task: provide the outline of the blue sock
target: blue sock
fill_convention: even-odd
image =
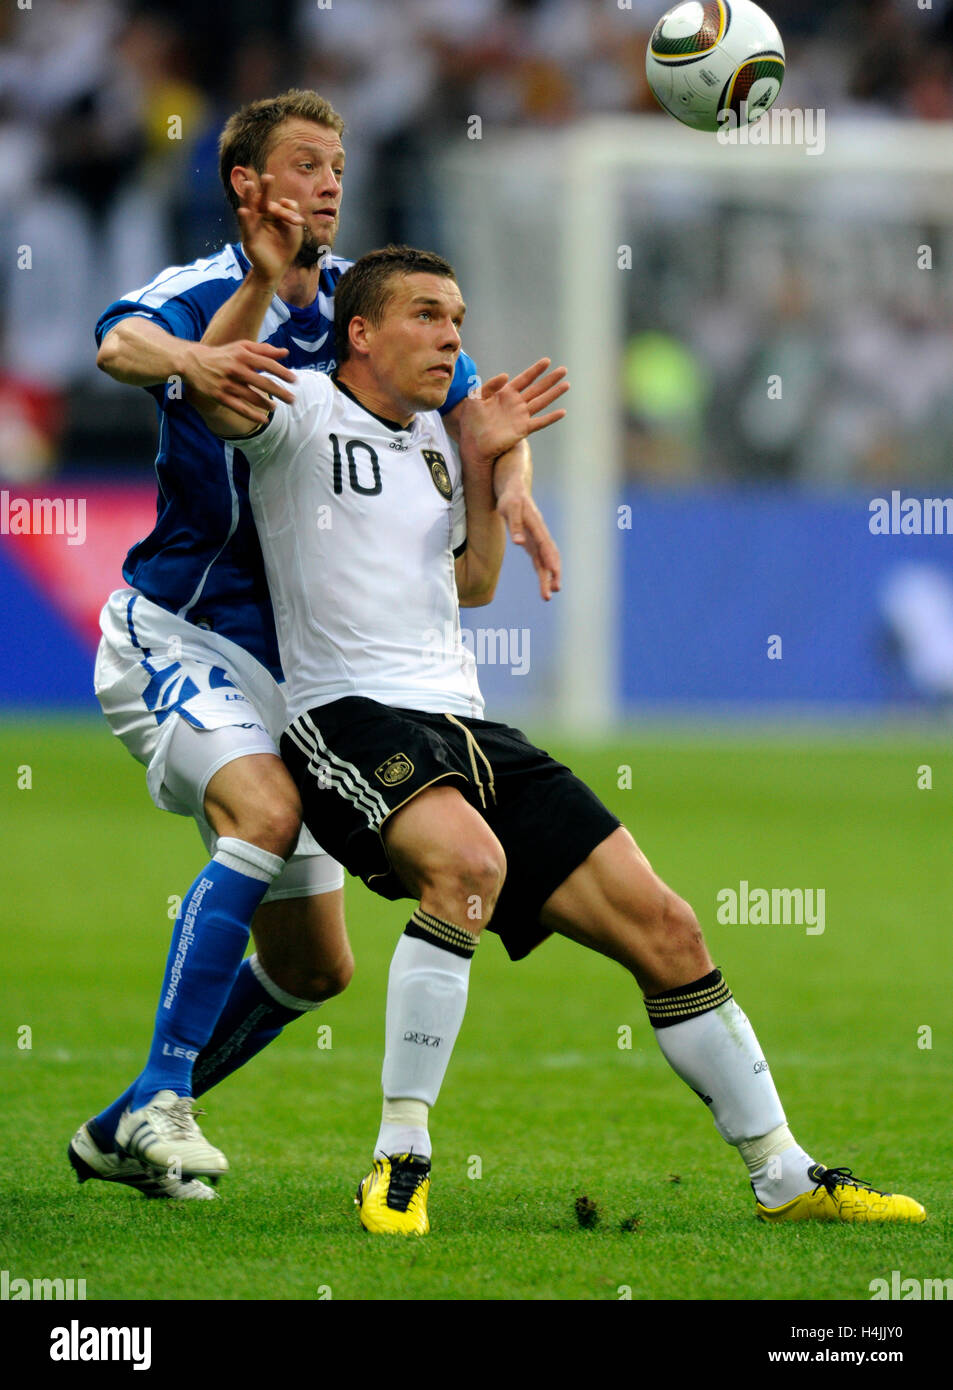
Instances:
[[[193,1096],[200,1096],[245,1064],[278,1036],[286,1024],[319,1006],[315,1002],[301,1000],[299,1008],[278,1003],[258,979],[263,972],[255,957],[243,962],[210,1040],[201,1051],[193,1067],[192,1082]],[[105,1152],[115,1151],[115,1132],[122,1114],[131,1101],[137,1084],[134,1082],[118,1099],[89,1122],[89,1127],[98,1146]]]
[[[106,1153],[116,1151],[115,1136],[120,1118],[131,1101],[136,1082],[134,1082],[121,1095],[118,1099],[88,1122],[88,1127],[97,1146]]]
[[[152,1045],[146,1067],[134,1085],[130,1105],[135,1110],[148,1102],[159,1091],[169,1089],[180,1095],[190,1095],[193,1064],[211,1036],[239,970],[248,939],[251,919],[270,883],[284,864],[280,857],[235,838],[220,838],[215,856],[188,891],[175,926],[157,1011]]]
[[[197,1060],[193,1070],[193,1095],[202,1095],[243,1065],[277,1037],[287,1023],[318,1007],[317,1003],[295,999],[292,1006],[280,1003],[262,982],[263,971],[256,956],[244,961],[211,1038]]]

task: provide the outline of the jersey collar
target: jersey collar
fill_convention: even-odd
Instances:
[[[392,431],[396,433],[410,433],[413,429],[417,418],[415,415],[410,424],[406,426],[377,414],[364,405],[345,384],[338,380],[337,373],[333,371],[331,378],[336,388],[344,394],[364,411]]]
[[[305,316],[310,315],[317,306],[319,297],[322,291],[326,294],[333,295],[335,287],[326,266],[320,270],[318,293],[308,306],[297,306],[289,304],[278,295],[273,296],[293,315]],[[251,268],[251,263],[247,257],[240,242],[230,244],[244,275],[247,275]]]

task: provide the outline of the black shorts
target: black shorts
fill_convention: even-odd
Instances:
[[[300,715],[281,736],[281,754],[300,792],[306,825],[323,848],[380,895],[390,900],[413,896],[391,867],[380,832],[387,818],[425,788],[447,779],[481,814],[504,847],[508,872],[490,924],[513,960],[522,958],[550,933],[538,923],[541,909],[552,893],[620,823],[585,784],[514,728],[482,720],[393,708],[363,697],[346,697]]]

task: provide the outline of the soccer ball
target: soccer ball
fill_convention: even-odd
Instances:
[[[785,70],[784,47],[778,30],[768,15],[750,0],[693,0],[675,5],[659,21],[652,34],[646,54],[646,72],[649,85],[660,105],[679,120],[697,130],[715,132],[726,123],[736,127],[759,117],[771,107],[779,94]]]

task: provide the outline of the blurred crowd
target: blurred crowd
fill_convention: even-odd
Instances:
[[[861,487],[879,495],[895,488],[942,485],[948,495],[953,457],[953,220],[942,227],[895,205],[898,192],[885,178],[871,197],[833,221],[814,205],[752,210],[721,202],[714,216],[710,204],[663,214],[657,207],[634,240],[636,259],[620,385],[626,408],[626,471],[633,480],[675,486],[742,481],[771,485],[793,483],[817,489]]]
[[[137,416],[95,371],[92,327],[101,310],[124,290],[143,285],[162,267],[209,253],[236,235],[217,178],[216,141],[223,120],[240,104],[294,85],[314,87],[333,102],[347,122],[346,254],[353,255],[389,240],[407,240],[453,254],[444,241],[430,172],[434,150],[464,135],[474,113],[488,127],[558,128],[586,114],[655,111],[644,77],[645,44],[666,0],[268,0],[152,0],[21,0],[0,10],[0,332],[0,475],[26,479],[67,463],[129,458],[137,427],[144,439],[153,426],[145,397]],[[811,480],[805,421],[834,435],[844,420],[827,420],[818,402],[835,391],[830,365],[835,344],[816,354],[820,307],[796,275],[732,356],[735,420],[718,411],[725,447],[716,454],[698,445],[726,354],[711,358],[705,343],[729,308],[710,301],[691,336],[660,305],[658,322],[635,323],[623,368],[634,473],[651,477],[762,476]],[[785,102],[867,115],[953,121],[953,2],[946,0],[767,0],[789,54]],[[950,325],[898,304],[869,329],[887,355],[931,335],[931,377],[949,397]],[[790,365],[791,393],[783,426],[744,389],[779,352]],[[656,429],[654,393],[670,389],[692,402],[689,418]],[[875,428],[869,449],[843,463],[844,482],[884,467],[883,441]],[[852,363],[848,395],[879,390],[877,360]],[[929,397],[953,440],[951,409]],[[908,368],[922,402],[924,374]],[[901,381],[893,391],[902,406],[908,399]]]

